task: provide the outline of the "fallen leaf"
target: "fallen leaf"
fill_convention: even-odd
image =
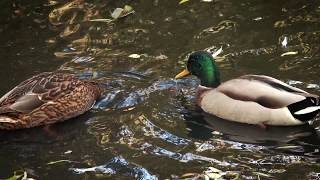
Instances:
[[[52,161],[48,163],[47,164],[47,165],[51,165],[64,162],[73,162],[69,160],[58,160],[56,161]]]
[[[141,57],[141,55],[137,54],[132,54],[127,57],[131,58],[136,59]]]
[[[295,55],[299,53],[296,51],[292,51],[294,52],[288,52],[281,54],[281,57],[291,55]]]
[[[287,39],[289,38],[285,37],[284,38],[284,39],[281,43],[283,47],[286,47],[288,43]]]
[[[133,13],[135,12],[131,6],[127,5],[125,5],[124,8],[117,8],[112,12],[111,17],[115,19],[116,19],[128,16],[128,15]]]
[[[220,47],[217,51],[212,54],[212,57],[217,57],[218,55],[222,53],[222,47]]]
[[[181,4],[188,2],[190,0],[182,0],[178,3]]]
[[[88,21],[95,22],[104,22],[109,23],[113,21],[112,19],[93,19]]]

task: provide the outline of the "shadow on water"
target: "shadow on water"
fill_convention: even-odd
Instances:
[[[246,144],[250,144],[267,147],[269,150],[284,153],[291,155],[297,155],[310,157],[320,160],[320,154],[319,150],[320,146],[320,141],[319,130],[308,124],[296,126],[283,127],[275,126],[268,126],[266,130],[256,125],[245,124],[234,122],[222,119],[221,118],[204,113],[200,113],[201,111],[190,114],[185,115],[187,127],[190,128],[189,136],[197,139],[208,140],[212,138],[222,138],[229,141]]]

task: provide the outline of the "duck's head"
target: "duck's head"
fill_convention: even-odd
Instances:
[[[217,87],[220,83],[220,78],[219,71],[215,63],[215,61],[211,54],[207,52],[203,51],[198,51],[193,53],[189,56],[186,69],[185,69],[174,77],[178,79],[185,77],[189,75],[194,75],[200,79],[201,83],[202,86],[211,87]]]

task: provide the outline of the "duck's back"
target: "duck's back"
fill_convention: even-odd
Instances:
[[[0,129],[16,129],[36,126],[46,124],[50,124],[58,121],[62,121],[79,115],[90,109],[95,102],[95,101],[101,93],[98,84],[93,82],[80,80],[73,75],[70,74],[45,72],[38,75],[34,76],[29,79],[24,81],[3,96],[0,100]]]

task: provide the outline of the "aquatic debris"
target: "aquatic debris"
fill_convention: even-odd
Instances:
[[[94,19],[88,20],[91,22],[101,22],[110,23],[114,20],[110,19],[101,18],[99,19]]]
[[[82,63],[89,62],[95,59],[93,58],[95,57],[87,56],[82,56],[78,57],[80,56],[75,56],[71,61],[71,62],[78,63]]]
[[[281,57],[291,55],[295,55],[299,53],[296,51],[292,51],[294,52],[288,52],[281,54]]]
[[[261,177],[274,178],[274,176],[267,174],[259,172],[254,172],[252,173],[258,176],[258,177],[263,176]],[[259,179],[260,179],[260,178],[259,177]]]
[[[308,84],[306,88],[311,89],[319,89],[320,87],[318,84]]]
[[[61,7],[57,8],[53,10],[49,13],[49,22],[54,25],[60,25],[66,22],[62,22],[62,17],[68,12],[75,11],[74,14],[76,14],[77,11],[75,10],[80,10],[84,8],[84,1],[82,0],[75,0],[66,4]],[[77,15],[73,15],[75,16]]]
[[[169,58],[165,55],[161,54],[157,56],[154,58],[157,60],[164,60]]]
[[[299,148],[302,146],[292,145],[285,145],[281,146],[275,147],[275,149],[294,149]]]
[[[67,150],[69,151],[64,152],[64,154],[71,154],[72,152],[72,150]]]
[[[27,175],[27,171],[23,171],[23,173],[21,174],[19,174],[15,171],[13,176],[10,177],[4,180],[35,180],[35,179],[27,177],[28,173]]]
[[[217,57],[218,55],[222,53],[222,47],[220,47],[217,51],[212,54],[212,57]]]
[[[181,4],[188,2],[190,0],[182,0],[178,3]]]
[[[52,161],[48,163],[47,164],[47,165],[51,165],[59,163],[67,162],[70,163],[75,162],[77,161],[74,161],[62,159],[63,160]],[[77,162],[77,163],[78,163],[79,162]]]
[[[136,59],[141,57],[141,55],[137,54],[132,54],[127,57],[131,58]]]
[[[304,84],[302,83],[304,82],[294,80],[289,80],[286,82],[290,85]]]
[[[111,16],[113,19],[117,19],[122,18],[134,13],[135,12],[131,6],[127,5],[125,5],[124,8],[117,8],[112,12]]]
[[[91,22],[99,22],[110,23],[117,19],[125,17],[131,14],[135,13],[135,12],[131,6],[127,5],[125,5],[124,8],[117,8],[111,13],[111,17],[114,19],[102,18],[88,20]]]
[[[283,40],[281,43],[283,47],[286,47],[288,43],[287,39],[288,40],[287,36],[286,38],[285,36]]]
[[[256,21],[259,21],[263,19],[262,17],[257,17],[252,20]]]
[[[238,172],[234,172],[230,171],[224,172],[223,171],[213,167],[208,167],[207,170],[206,170],[201,173],[187,173],[182,175],[179,179],[188,180],[200,179],[209,180],[238,180],[240,179],[240,175]]]
[[[214,150],[215,148],[215,146],[209,143],[204,142],[204,143],[201,144],[196,142],[194,143],[197,148],[196,151],[198,152],[202,152],[208,150]]]

